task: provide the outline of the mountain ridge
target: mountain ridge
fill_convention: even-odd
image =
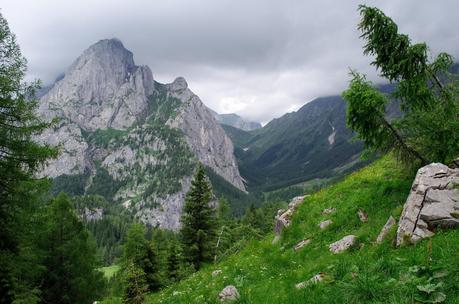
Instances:
[[[54,178],[55,189],[82,194],[103,194],[106,198],[122,205],[133,212],[138,218],[149,225],[177,230],[185,194],[190,186],[191,176],[198,162],[203,163],[236,189],[246,191],[233,154],[233,144],[205,105],[188,87],[186,80],[180,76],[169,84],[162,84],[154,80],[150,67],[135,65],[132,52],[128,51],[118,39],[104,39],[92,45],[79,56],[60,79],[41,97],[38,112],[41,117],[48,120],[58,117],[59,123],[38,137],[38,141],[61,146],[61,153],[59,158],[48,163],[40,175]]]

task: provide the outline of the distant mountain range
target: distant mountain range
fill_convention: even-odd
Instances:
[[[245,131],[229,126],[222,126],[235,145],[235,153],[241,174],[245,180],[249,191],[268,191],[305,182],[310,180],[334,177],[345,174],[361,167],[366,163],[359,158],[364,147],[362,143],[353,139],[354,133],[346,127],[346,102],[339,96],[329,96],[315,99],[301,107],[298,111],[286,114],[279,118],[273,120],[259,130]],[[388,107],[387,112],[388,118],[399,115],[398,103],[394,102]],[[385,85],[381,87],[381,91],[387,93],[393,90],[393,85]]]
[[[226,114],[219,114],[212,110],[211,111],[214,115],[214,116],[220,124],[225,125],[231,126],[245,131],[249,131],[258,129],[262,127],[262,125],[261,124],[257,122],[249,121],[236,114],[232,113]]]

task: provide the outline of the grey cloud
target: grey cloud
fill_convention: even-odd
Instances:
[[[371,58],[363,57],[362,46],[356,27],[359,20],[357,9],[360,1],[316,1],[226,0],[110,1],[4,0],[0,11],[8,20],[12,29],[17,35],[24,54],[28,58],[30,78],[41,78],[45,82],[49,82],[68,67],[75,58],[88,46],[103,38],[117,37],[134,53],[136,64],[149,64],[157,81],[170,82],[177,76],[184,76],[192,88],[208,106],[220,112],[236,112],[244,117],[264,122],[290,111],[319,96],[339,93],[347,85],[349,68],[354,68],[366,73],[375,81],[381,81],[370,64]],[[414,0],[392,1],[363,1],[368,4],[378,6],[398,23],[401,31],[406,32],[415,41],[426,41],[434,54],[445,50],[455,56],[459,56],[459,50],[456,13],[459,7],[459,2],[452,0],[439,2]]]

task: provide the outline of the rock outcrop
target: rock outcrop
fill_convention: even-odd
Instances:
[[[444,165],[439,163],[433,163],[419,169],[412,185],[411,190],[403,209],[399,222],[396,242],[398,246],[407,243],[414,243],[424,238],[433,236],[435,228],[439,227],[444,228],[459,227],[459,169],[451,169]]]
[[[329,249],[331,252],[336,254],[345,251],[356,244],[357,238],[357,237],[353,235],[349,235],[342,238],[342,239],[333,243],[329,245]]]
[[[291,219],[294,213],[300,204],[301,205],[303,203],[306,196],[299,196],[294,198],[293,198],[289,204],[287,210],[283,209],[278,210],[277,214],[275,218],[275,222],[274,231],[277,236],[279,236],[284,228],[289,226],[291,223]]]
[[[60,157],[48,163],[40,175],[60,179],[78,175],[83,184],[78,186],[88,193],[98,193],[99,188],[111,189],[104,194],[107,199],[130,209],[141,220],[151,225],[171,229],[178,229],[185,194],[189,189],[192,174],[198,162],[202,163],[239,190],[246,191],[233,152],[233,144],[207,107],[201,101],[188,87],[185,79],[180,77],[170,84],[162,84],[155,81],[149,67],[135,65],[132,52],[129,52],[118,39],[100,40],[85,51],[40,99],[38,114],[43,118],[50,120],[57,117],[60,122],[53,128],[48,130],[38,137],[37,141],[60,146]]]

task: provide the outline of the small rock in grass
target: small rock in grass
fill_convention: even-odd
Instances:
[[[215,277],[222,273],[222,270],[218,269],[219,270],[214,270],[212,273],[212,277]]]
[[[320,229],[324,229],[330,225],[331,223],[332,225],[332,221],[330,220],[324,220],[326,221],[322,221],[319,225]]]
[[[301,289],[312,284],[315,284],[319,282],[323,281],[324,277],[325,277],[325,273],[322,273],[322,272],[318,274],[309,279],[309,280],[301,282],[295,285],[296,290],[297,289]]]
[[[368,216],[366,212],[362,209],[359,209],[358,212],[359,219],[364,223],[368,222]]]
[[[309,239],[305,239],[301,241],[294,246],[294,250],[297,251],[301,249],[303,247],[310,243],[312,241]]]
[[[386,223],[383,227],[378,236],[376,240],[376,243],[381,244],[385,237],[386,237],[390,230],[396,223],[395,219],[391,216],[390,216]]]
[[[336,208],[327,208],[323,210],[322,213],[323,215],[327,215],[335,212],[336,210]]]
[[[239,293],[234,285],[227,285],[219,294],[219,298],[221,302],[231,301],[235,301],[239,299],[240,298],[240,294]]]
[[[333,253],[338,254],[336,253],[340,253],[348,249],[354,245],[355,245],[356,241],[357,241],[357,237],[353,235],[349,235],[342,238],[342,239],[329,245],[329,250]]]

